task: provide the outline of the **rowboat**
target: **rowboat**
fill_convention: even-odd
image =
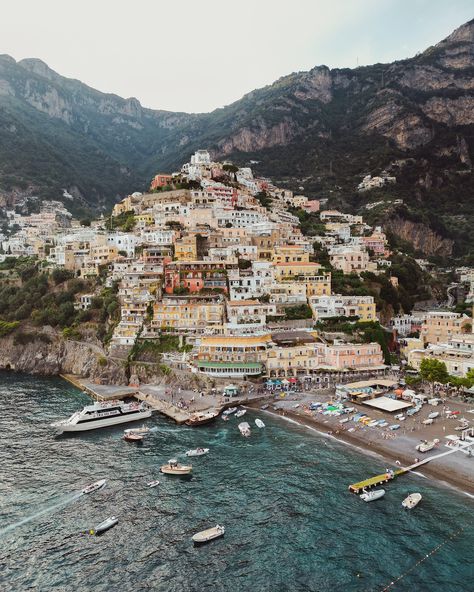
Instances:
[[[197,533],[193,535],[192,539],[195,544],[202,544],[221,537],[225,534],[225,527],[218,525],[203,531]]]
[[[265,428],[265,424],[264,423],[261,419],[257,418],[256,420],[255,418],[255,423],[258,428]]]
[[[413,509],[421,501],[422,497],[420,493],[413,493],[408,496],[403,500],[402,505],[405,509]]]
[[[160,471],[165,474],[176,475],[186,475],[192,472],[192,465],[182,465],[175,459],[170,459],[167,464],[161,466]]]
[[[189,457],[195,457],[204,455],[208,453],[209,452],[209,448],[201,448],[197,447],[199,448],[189,450],[184,454]]]
[[[365,492],[359,496],[361,499],[366,502],[370,502],[379,499],[385,495],[385,490],[383,489],[376,489],[376,490]]]

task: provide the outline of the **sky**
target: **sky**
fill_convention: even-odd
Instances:
[[[174,111],[205,112],[229,104],[248,92],[271,83],[282,76],[323,64],[332,67],[354,67],[410,57],[443,39],[456,28],[474,17],[474,1],[468,0],[138,0],[1,0],[0,37],[0,53],[6,53],[18,60],[28,57],[40,58],[61,75],[77,79],[101,91],[139,99],[143,106]]]

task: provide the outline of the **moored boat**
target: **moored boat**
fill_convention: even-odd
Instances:
[[[431,418],[429,418],[424,420],[421,422],[425,425],[429,425],[433,424],[434,420]]]
[[[225,409],[222,414],[224,416],[228,416],[236,412],[237,411],[237,407],[230,407],[226,409]]]
[[[192,539],[195,544],[202,544],[221,537],[225,534],[225,527],[218,525],[216,526],[197,533],[193,535]]]
[[[167,464],[161,466],[160,471],[165,474],[176,475],[186,475],[192,472],[192,465],[182,465],[175,459],[170,459]]]
[[[219,415],[219,411],[215,410],[211,410],[204,412],[198,412],[191,415],[189,419],[185,423],[189,426],[195,426],[204,424],[209,423],[215,419]]]
[[[415,446],[416,450],[423,453],[431,450],[435,447],[436,443],[436,441],[430,441],[424,440],[419,443],[419,444]]]
[[[94,492],[104,487],[106,483],[106,479],[102,479],[87,486],[81,490],[81,494],[89,494]]]
[[[408,496],[403,500],[402,505],[405,509],[412,509],[417,506],[420,501],[421,501],[422,497],[420,493],[413,493]]]
[[[116,525],[118,522],[118,518],[114,516],[108,518],[96,526],[95,529],[92,529],[88,532],[92,535],[98,536],[105,532]]]
[[[437,419],[435,418],[439,417],[440,413],[438,412],[432,412],[428,415],[428,419]]]
[[[208,453],[209,453],[209,448],[205,448],[197,447],[199,448],[189,450],[184,454],[189,457],[195,457],[202,456]]]
[[[378,499],[379,499],[385,495],[385,490],[383,489],[376,489],[374,490],[365,492],[360,495],[360,497],[363,501],[368,502],[374,501]]]
[[[128,442],[137,443],[142,442],[144,437],[143,435],[134,433],[135,432],[124,433],[123,439]]]
[[[259,428],[265,428],[265,424],[264,423],[261,419],[257,418],[256,417],[255,422],[256,426]]]
[[[235,416],[238,418],[239,418],[246,414],[246,409],[240,409],[236,412]]]
[[[144,403],[135,401],[128,403],[117,400],[112,401],[99,401],[85,407],[80,411],[74,413],[70,418],[50,424],[61,432],[73,432],[86,431],[144,419],[150,417],[152,412],[151,408]]]
[[[260,407],[261,410],[265,410],[268,409],[269,405],[267,404],[265,404]]]
[[[245,437],[249,437],[251,434],[250,425],[246,422],[241,422],[238,426],[238,428],[241,434]]]

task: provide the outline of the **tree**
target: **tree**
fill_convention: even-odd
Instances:
[[[424,358],[420,365],[420,375],[422,379],[433,383],[433,382],[444,383],[448,382],[449,378],[446,365],[444,362],[434,359]]]

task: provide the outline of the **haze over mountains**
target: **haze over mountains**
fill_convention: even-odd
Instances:
[[[420,254],[444,256],[469,255],[474,237],[474,180],[471,163],[474,146],[474,21],[468,22],[437,45],[410,59],[354,69],[332,69],[320,65],[307,72],[293,73],[264,88],[253,91],[231,105],[207,114],[187,114],[146,109],[135,99],[123,99],[115,95],[101,93],[76,80],[64,78],[35,58],[17,62],[9,56],[0,56],[0,199],[11,204],[26,194],[60,198],[64,189],[74,196],[73,208],[105,209],[127,192],[145,189],[154,173],[173,171],[198,148],[208,148],[216,158],[228,158],[239,164],[254,160],[260,161],[255,170],[293,188],[303,187],[302,191],[357,209],[370,201],[383,200],[384,204],[372,212],[403,241],[409,241]],[[396,185],[359,194],[354,190],[364,174],[376,174],[385,169],[398,178]],[[404,199],[404,206],[389,205],[394,198]]]

